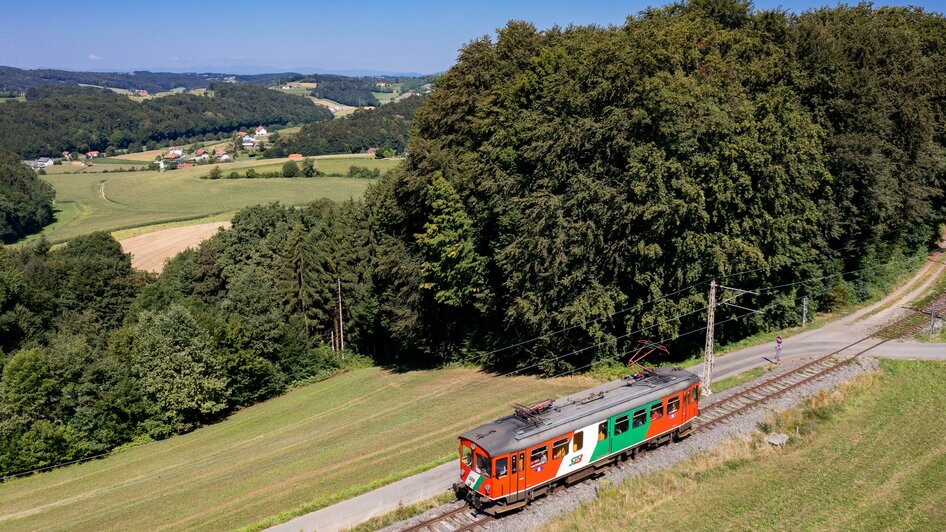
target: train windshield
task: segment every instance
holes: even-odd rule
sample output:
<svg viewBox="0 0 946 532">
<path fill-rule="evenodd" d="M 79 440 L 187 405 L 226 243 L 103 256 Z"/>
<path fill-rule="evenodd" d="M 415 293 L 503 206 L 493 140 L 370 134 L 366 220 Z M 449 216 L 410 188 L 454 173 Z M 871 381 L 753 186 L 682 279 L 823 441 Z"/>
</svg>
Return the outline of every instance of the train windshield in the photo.
<svg viewBox="0 0 946 532">
<path fill-rule="evenodd" d="M 468 467 L 473 467 L 473 454 L 468 442 L 463 442 L 461 445 L 460 455 L 461 457 L 461 461 Z"/>
<path fill-rule="evenodd" d="M 475 471 L 480 474 L 486 477 L 491 477 L 491 464 L 489 458 L 481 454 L 476 454 L 476 464 Z"/>
</svg>

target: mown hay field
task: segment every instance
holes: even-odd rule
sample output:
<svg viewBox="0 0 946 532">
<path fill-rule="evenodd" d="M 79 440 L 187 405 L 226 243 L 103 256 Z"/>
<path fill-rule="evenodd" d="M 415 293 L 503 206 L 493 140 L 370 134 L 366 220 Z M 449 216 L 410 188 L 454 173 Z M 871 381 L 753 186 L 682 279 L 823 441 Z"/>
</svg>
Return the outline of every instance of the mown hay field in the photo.
<svg viewBox="0 0 946 532">
<path fill-rule="evenodd" d="M 0 530 L 66 529 L 70 530 L 227 529 L 253 525 L 274 514 L 366 490 L 380 479 L 392 480 L 415 471 L 421 465 L 452 459 L 459 433 L 484 421 L 507 413 L 512 402 L 529 402 L 566 394 L 593 384 L 589 377 L 542 379 L 530 377 L 494 377 L 472 369 L 459 368 L 431 371 L 393 372 L 378 368 L 364 368 L 293 390 L 282 396 L 240 411 L 221 423 L 188 434 L 128 449 L 106 458 L 0 484 Z"/>
</svg>

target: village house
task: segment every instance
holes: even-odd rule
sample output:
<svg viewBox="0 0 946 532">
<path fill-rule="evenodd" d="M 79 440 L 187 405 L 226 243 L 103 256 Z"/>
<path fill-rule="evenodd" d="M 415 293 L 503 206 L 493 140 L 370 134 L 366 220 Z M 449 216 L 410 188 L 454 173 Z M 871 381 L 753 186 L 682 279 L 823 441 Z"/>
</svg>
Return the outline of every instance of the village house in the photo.
<svg viewBox="0 0 946 532">
<path fill-rule="evenodd" d="M 209 159 L 210 156 L 205 149 L 199 149 L 195 152 L 194 159 L 196 161 L 200 161 Z"/>
<path fill-rule="evenodd" d="M 268 135 L 268 133 L 265 127 L 261 126 L 255 129 L 255 134 L 257 137 L 260 136 L 264 136 Z"/>
<path fill-rule="evenodd" d="M 86 158 L 90 159 L 93 158 L 99 157 L 99 151 L 90 151 L 86 153 Z"/>
<path fill-rule="evenodd" d="M 221 150 L 217 150 L 214 155 L 215 158 L 220 161 L 226 161 L 230 160 L 230 156 L 227 151 Z"/>
<path fill-rule="evenodd" d="M 183 148 L 177 147 L 171 147 L 168 151 L 168 155 L 173 155 L 177 157 L 183 156 L 184 152 Z"/>
<path fill-rule="evenodd" d="M 294 154 L 289 154 L 288 158 L 291 160 L 303 159 L 303 155 L 299 153 L 292 153 Z"/>
<path fill-rule="evenodd" d="M 366 149 L 368 150 L 365 152 L 370 155 L 374 155 L 378 150 L 378 148 L 374 147 Z"/>
<path fill-rule="evenodd" d="M 255 145 L 256 139 L 249 135 L 244 135 L 242 138 L 242 143 L 243 147 L 254 147 Z"/>
<path fill-rule="evenodd" d="M 47 157 L 42 157 L 36 160 L 34 168 L 46 168 L 54 165 L 54 159 Z"/>
</svg>

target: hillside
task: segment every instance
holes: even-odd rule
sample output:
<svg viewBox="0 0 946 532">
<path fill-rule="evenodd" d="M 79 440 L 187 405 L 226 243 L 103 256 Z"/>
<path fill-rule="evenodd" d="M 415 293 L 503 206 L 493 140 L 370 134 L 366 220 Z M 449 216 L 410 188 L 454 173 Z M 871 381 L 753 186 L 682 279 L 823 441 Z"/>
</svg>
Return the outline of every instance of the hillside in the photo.
<svg viewBox="0 0 946 532">
<path fill-rule="evenodd" d="M 225 421 L 184 436 L 133 448 L 100 460 L 0 484 L 0 528 L 7 530 L 34 530 L 60 526 L 73 530 L 114 530 L 170 528 L 230 529 L 251 525 L 274 514 L 308 504 L 311 508 L 405 475 L 426 464 L 454 458 L 457 431 L 508 411 L 510 402 L 534 400 L 570 392 L 590 384 L 584 377 L 544 380 L 529 377 L 497 378 L 468 369 L 401 373 L 369 368 L 352 371 L 325 381 L 295 389 L 278 398 L 238 412 Z M 476 409 L 471 409 L 467 391 L 475 386 L 479 399 Z"/>
<path fill-rule="evenodd" d="M 933 362 L 881 361 L 882 375 L 848 388 L 844 397 L 820 398 L 807 408 L 784 416 L 776 429 L 794 434 L 794 425 L 801 430 L 783 451 L 770 449 L 766 444 L 730 445 L 667 471 L 644 477 L 599 493 L 598 499 L 546 527 L 552 531 L 625 529 L 631 522 L 635 528 L 650 530 L 782 529 L 819 530 L 935 530 L 946 521 L 946 460 L 946 425 L 921 421 L 922 429 L 903 426 L 911 420 L 941 419 L 942 394 L 929 392 L 938 389 L 946 375 L 946 364 Z"/>
<path fill-rule="evenodd" d="M 370 148 L 380 148 L 387 147 L 398 153 L 403 152 L 407 145 L 411 125 L 415 114 L 426 100 L 427 96 L 411 96 L 404 99 L 373 109 L 356 110 L 353 114 L 330 122 L 307 124 L 292 138 L 286 138 L 272 146 L 266 153 L 267 156 L 285 156 L 291 153 L 301 153 L 305 155 L 319 155 L 333 153 L 356 153 L 363 152 Z"/>
<path fill-rule="evenodd" d="M 331 113 L 306 98 L 283 94 L 256 85 L 220 83 L 211 85 L 212 95 L 178 94 L 137 102 L 106 89 L 48 86 L 30 89 L 25 102 L 8 102 L 0 107 L 0 149 L 14 152 L 23 158 L 58 155 L 61 151 L 105 151 L 110 148 L 139 150 L 147 144 L 172 141 L 203 140 L 209 136 L 224 134 L 261 124 L 272 126 L 299 124 L 332 119 Z"/>
</svg>

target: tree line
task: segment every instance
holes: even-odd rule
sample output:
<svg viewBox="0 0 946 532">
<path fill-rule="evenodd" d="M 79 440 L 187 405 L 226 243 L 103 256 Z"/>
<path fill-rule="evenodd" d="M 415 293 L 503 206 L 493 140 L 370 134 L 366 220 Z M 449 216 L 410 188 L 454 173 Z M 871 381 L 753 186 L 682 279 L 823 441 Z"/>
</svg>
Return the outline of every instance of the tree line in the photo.
<svg viewBox="0 0 946 532">
<path fill-rule="evenodd" d="M 406 149 L 412 120 L 416 111 L 425 101 L 426 96 L 413 96 L 371 110 L 357 110 L 351 115 L 330 121 L 307 124 L 294 136 L 280 138 L 264 151 L 265 157 L 284 157 L 291 153 L 300 153 L 309 156 L 338 153 L 362 153 L 371 148 L 387 148 L 401 154 Z"/>
<path fill-rule="evenodd" d="M 423 367 L 464 360 L 497 369 L 533 366 L 548 374 L 618 360 L 638 339 L 667 340 L 675 361 L 700 352 L 709 278 L 760 292 L 740 299 L 740 305 L 764 310 L 753 315 L 719 306 L 717 340 L 725 342 L 799 322 L 801 295 L 818 311 L 866 300 L 926 253 L 946 216 L 944 131 L 946 20 L 913 8 L 838 7 L 793 16 L 723 0 L 692 1 L 631 16 L 620 28 L 572 27 L 538 31 L 527 23 L 511 22 L 493 39 L 473 40 L 415 113 L 406 161 L 371 186 L 363 202 L 318 202 L 303 210 L 275 205 L 247 208 L 233 219 L 233 228 L 172 259 L 158 278 L 135 271 L 108 235 L 81 237 L 54 251 L 44 244 L 0 252 L 0 342 L 4 363 L 0 392 L 0 471 L 10 472 L 94 454 L 122 443 L 183 432 L 350 363 L 356 352 L 383 363 Z M 330 349 L 342 321 L 349 354 Z"/>
<path fill-rule="evenodd" d="M 52 203 L 55 197 L 55 192 L 50 184 L 37 178 L 36 173 L 22 164 L 17 156 L 11 153 L 0 153 L 0 243 L 12 243 L 31 233 L 35 232 L 53 221 L 53 212 Z"/>
<path fill-rule="evenodd" d="M 307 99 L 248 84 L 219 83 L 210 85 L 211 95 L 179 94 L 137 102 L 106 89 L 79 87 L 44 86 L 28 90 L 25 102 L 10 102 L 0 107 L 0 150 L 12 151 L 25 158 L 53 155 L 65 150 L 74 151 L 138 148 L 150 142 L 169 142 L 194 136 L 227 132 L 263 124 L 274 126 L 332 120 L 331 112 Z"/>
</svg>

